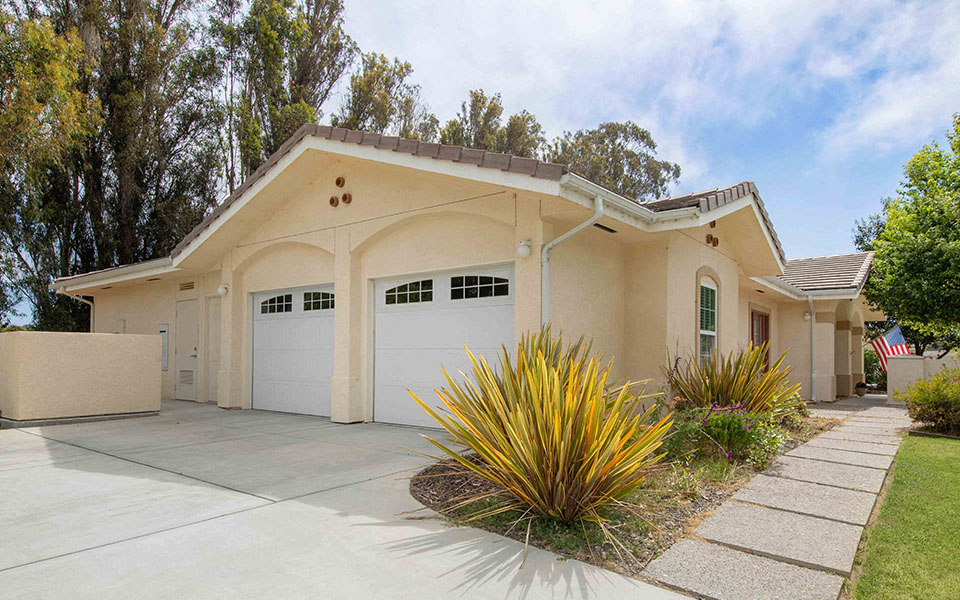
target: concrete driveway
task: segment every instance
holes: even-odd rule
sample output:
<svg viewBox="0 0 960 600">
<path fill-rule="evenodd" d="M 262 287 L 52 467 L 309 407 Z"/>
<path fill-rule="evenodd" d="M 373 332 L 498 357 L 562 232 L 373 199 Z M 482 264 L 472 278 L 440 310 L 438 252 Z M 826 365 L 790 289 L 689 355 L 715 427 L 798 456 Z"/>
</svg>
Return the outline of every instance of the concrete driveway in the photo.
<svg viewBox="0 0 960 600">
<path fill-rule="evenodd" d="M 250 411 L 225 411 L 205 404 L 165 402 L 159 417 L 0 431 L 0 589 L 4 598 L 505 598 L 586 598 L 677 599 L 678 594 L 575 561 L 562 561 L 550 553 L 531 548 L 522 569 L 523 544 L 471 528 L 449 528 L 435 518 L 410 520 L 403 513 L 422 507 L 407 494 L 408 477 L 429 461 L 404 448 L 429 450 L 418 429 L 377 425 L 338 425 L 321 418 Z"/>
</svg>

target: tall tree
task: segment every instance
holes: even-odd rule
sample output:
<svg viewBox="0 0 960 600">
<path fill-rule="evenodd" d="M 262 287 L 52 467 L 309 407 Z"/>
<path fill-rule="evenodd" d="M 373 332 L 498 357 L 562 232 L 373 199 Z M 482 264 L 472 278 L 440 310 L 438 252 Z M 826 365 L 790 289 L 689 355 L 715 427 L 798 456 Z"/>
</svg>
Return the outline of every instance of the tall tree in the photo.
<svg viewBox="0 0 960 600">
<path fill-rule="evenodd" d="M 882 213 L 857 222 L 854 239 L 860 249 L 876 251 L 865 293 L 867 299 L 901 326 L 908 341 L 914 344 L 917 353 L 922 354 L 927 345 L 942 347 L 955 345 L 960 334 L 960 299 L 955 291 L 960 288 L 960 160 L 960 114 L 954 116 L 952 130 L 947 133 L 949 149 L 942 149 L 935 143 L 924 147 L 906 163 L 902 182 L 895 198 L 885 200 Z"/>
<path fill-rule="evenodd" d="M 26 293 L 37 328 L 72 329 L 87 325 L 77 302 L 51 294 L 47 288 L 51 278 L 166 255 L 216 201 L 221 170 L 218 138 L 222 114 L 209 95 L 219 75 L 214 53 L 200 43 L 200 31 L 193 21 L 192 3 L 182 0 L 40 0 L 16 5 L 24 18 L 31 20 L 49 19 L 58 35 L 65 36 L 76 30 L 83 51 L 74 88 L 91 106 L 99 106 L 103 125 L 84 135 L 75 136 L 68 156 L 59 163 L 36 162 L 42 173 L 31 186 L 19 187 L 15 204 L 19 212 L 15 233 L 8 236 L 29 258 L 35 276 Z"/>
<path fill-rule="evenodd" d="M 356 45 L 343 29 L 343 0 L 253 0 L 241 27 L 241 46 L 244 52 L 241 97 L 234 102 L 238 117 L 238 138 L 241 168 L 240 179 L 247 177 L 292 134 L 303 124 L 319 121 L 323 114 L 321 108 L 329 97 L 334 87 L 348 69 L 357 51 Z"/>
<path fill-rule="evenodd" d="M 384 55 L 371 52 L 363 55 L 360 69 L 351 76 L 349 88 L 340 109 L 332 118 L 331 122 L 335 126 L 378 133 L 388 133 L 410 138 L 419 138 L 429 142 L 436 134 L 436 119 L 420 101 L 420 87 L 407 81 L 413 70 L 411 64 L 394 59 L 391 63 Z"/>
<path fill-rule="evenodd" d="M 469 91 L 469 100 L 463 102 L 456 118 L 448 121 L 440 131 L 440 142 L 446 144 L 457 145 L 533 158 L 539 155 L 545 140 L 542 127 L 533 115 L 525 110 L 510 116 L 505 126 L 501 121 L 504 110 L 500 93 L 488 97 L 483 89 Z"/>
<path fill-rule="evenodd" d="M 650 132 L 630 120 L 624 123 L 603 123 L 596 129 L 567 132 L 555 139 L 545 154 L 547 160 L 567 165 L 571 170 L 592 181 L 626 197 L 638 200 L 651 200 L 665 195 L 671 185 L 679 179 L 681 170 L 678 164 L 656 159 L 656 145 Z"/>
<path fill-rule="evenodd" d="M 77 220 L 68 209 L 76 207 L 48 194 L 47 176 L 54 175 L 59 186 L 63 184 L 63 167 L 77 138 L 92 131 L 97 121 L 97 105 L 76 88 L 81 72 L 82 45 L 75 30 L 59 35 L 49 21 L 17 17 L 3 11 L 0 15 L 0 324 L 7 323 L 21 300 L 28 299 L 34 312 L 53 304 L 46 286 L 49 281 L 48 271 L 62 269 L 65 261 L 56 249 L 73 246 Z M 63 303 L 67 311 L 78 309 Z"/>
</svg>

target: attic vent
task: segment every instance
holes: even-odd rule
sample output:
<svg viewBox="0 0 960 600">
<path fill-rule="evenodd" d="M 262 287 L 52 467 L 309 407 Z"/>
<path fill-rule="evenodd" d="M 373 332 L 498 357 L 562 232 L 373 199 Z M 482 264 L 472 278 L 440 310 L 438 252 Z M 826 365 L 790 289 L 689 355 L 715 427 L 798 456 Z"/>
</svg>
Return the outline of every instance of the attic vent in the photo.
<svg viewBox="0 0 960 600">
<path fill-rule="evenodd" d="M 193 290 L 195 286 L 195 282 L 188 282 L 186 283 L 181 283 L 179 286 L 179 290 L 182 291 L 186 291 Z"/>
<path fill-rule="evenodd" d="M 194 385 L 194 370 L 179 370 L 179 385 Z"/>
</svg>

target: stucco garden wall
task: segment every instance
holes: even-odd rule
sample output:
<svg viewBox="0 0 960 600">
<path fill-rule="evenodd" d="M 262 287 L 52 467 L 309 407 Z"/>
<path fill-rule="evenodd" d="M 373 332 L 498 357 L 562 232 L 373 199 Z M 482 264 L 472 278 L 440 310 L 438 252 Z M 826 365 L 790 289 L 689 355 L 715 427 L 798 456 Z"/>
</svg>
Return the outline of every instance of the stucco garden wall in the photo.
<svg viewBox="0 0 960 600">
<path fill-rule="evenodd" d="M 9 332 L 0 334 L 0 417 L 18 421 L 158 411 L 160 407 L 160 337 L 156 335 L 129 335 L 41 332 Z"/>
<path fill-rule="evenodd" d="M 898 392 L 903 392 L 912 384 L 918 380 L 929 377 L 946 368 L 955 368 L 960 367 L 960 360 L 955 356 L 948 356 L 942 359 L 927 358 L 913 355 L 899 355 L 888 358 L 887 385 L 887 402 L 896 403 L 895 396 Z"/>
</svg>

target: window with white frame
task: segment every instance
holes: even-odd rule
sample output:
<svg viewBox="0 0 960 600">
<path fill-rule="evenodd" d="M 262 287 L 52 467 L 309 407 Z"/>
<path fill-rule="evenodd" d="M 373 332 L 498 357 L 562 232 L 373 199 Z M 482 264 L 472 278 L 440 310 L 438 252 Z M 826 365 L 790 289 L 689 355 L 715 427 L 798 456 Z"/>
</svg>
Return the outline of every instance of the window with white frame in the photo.
<svg viewBox="0 0 960 600">
<path fill-rule="evenodd" d="M 509 279 L 498 277 L 473 275 L 451 277 L 451 299 L 456 300 L 502 296 L 509 296 Z"/>
<path fill-rule="evenodd" d="M 717 309 L 718 289 L 716 284 L 710 279 L 705 277 L 701 279 L 699 286 L 699 356 L 702 365 L 712 359 L 714 352 L 717 347 Z"/>
<path fill-rule="evenodd" d="M 334 309 L 335 299 L 334 294 L 329 292 L 304 292 L 303 311 L 323 310 Z"/>
<path fill-rule="evenodd" d="M 418 303 L 427 302 L 432 302 L 433 298 L 433 279 L 428 279 L 406 283 L 386 290 L 385 295 L 385 304 L 389 305 Z"/>
<path fill-rule="evenodd" d="M 261 314 L 268 314 L 292 312 L 292 294 L 283 294 L 268 299 L 261 302 Z"/>
</svg>

